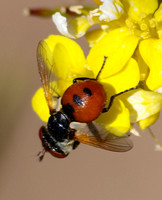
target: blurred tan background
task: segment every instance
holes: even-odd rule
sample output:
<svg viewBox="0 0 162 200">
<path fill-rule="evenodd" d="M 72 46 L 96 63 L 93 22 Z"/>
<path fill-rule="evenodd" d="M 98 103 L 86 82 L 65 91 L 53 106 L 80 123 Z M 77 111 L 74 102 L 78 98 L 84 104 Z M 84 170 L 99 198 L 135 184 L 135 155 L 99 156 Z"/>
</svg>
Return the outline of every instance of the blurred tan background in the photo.
<svg viewBox="0 0 162 200">
<path fill-rule="evenodd" d="M 1 2 L 0 33 L 0 108 L 1 112 L 0 117 L 0 200 L 37 200 L 52 199 L 63 200 L 61 199 L 71 200 L 75 199 L 79 200 L 83 199 L 94 200 L 145 200 L 162 199 L 162 152 L 154 152 L 154 146 L 155 142 L 147 132 L 142 133 L 142 138 L 131 137 L 134 143 L 134 147 L 130 152 L 124 153 L 115 153 L 102 150 L 87 146 L 82 144 L 65 159 L 57 159 L 46 153 L 43 162 L 39 163 L 36 155 L 41 149 L 41 145 L 38 136 L 38 130 L 42 124 L 40 120 L 32 110 L 31 105 L 31 98 L 36 89 L 41 85 L 40 83 L 36 60 L 36 50 L 38 41 L 46 37 L 50 34 L 58 34 L 51 20 L 44 19 L 33 17 L 23 17 L 22 10 L 27 7 L 39 7 L 43 6 L 50 7 L 65 5 L 67 1 L 33 0 L 20 0 L 10 1 L 8 0 Z M 152 129 L 162 141 L 162 125 L 159 119 Z M 83 47 L 87 52 L 85 39 L 78 40 Z M 67 4 L 87 3 L 88 1 L 71 1 Z"/>
</svg>

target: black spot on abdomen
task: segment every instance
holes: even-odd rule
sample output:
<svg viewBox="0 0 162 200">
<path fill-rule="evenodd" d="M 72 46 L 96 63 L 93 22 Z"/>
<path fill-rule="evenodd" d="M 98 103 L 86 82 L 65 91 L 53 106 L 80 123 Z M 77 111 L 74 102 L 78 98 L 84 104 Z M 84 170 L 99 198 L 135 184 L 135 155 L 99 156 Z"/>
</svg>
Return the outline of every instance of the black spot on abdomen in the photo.
<svg viewBox="0 0 162 200">
<path fill-rule="evenodd" d="M 85 88 L 84 87 L 83 92 L 86 93 L 86 96 L 91 96 L 92 94 L 91 90 L 89 88 Z"/>
<path fill-rule="evenodd" d="M 73 102 L 77 105 L 83 106 L 84 105 L 82 100 L 78 95 L 74 94 L 73 97 Z"/>
</svg>

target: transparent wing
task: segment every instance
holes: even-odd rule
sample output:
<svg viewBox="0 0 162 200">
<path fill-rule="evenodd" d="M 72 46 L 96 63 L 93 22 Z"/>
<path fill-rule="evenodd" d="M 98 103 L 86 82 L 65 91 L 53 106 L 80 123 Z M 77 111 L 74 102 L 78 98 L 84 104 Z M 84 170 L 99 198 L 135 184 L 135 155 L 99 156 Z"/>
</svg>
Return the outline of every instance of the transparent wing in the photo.
<svg viewBox="0 0 162 200">
<path fill-rule="evenodd" d="M 90 125 L 85 123 L 72 122 L 70 125 L 70 127 L 76 130 L 75 135 L 75 140 L 76 140 L 82 143 L 90 145 L 96 147 L 111 151 L 118 152 L 123 152 L 128 151 L 133 147 L 133 143 L 132 142 L 128 137 L 128 134 L 127 136 L 119 137 L 113 135 L 109 133 L 105 130 L 98 124 L 97 124 L 94 122 L 90 123 L 94 125 Z"/>
<path fill-rule="evenodd" d="M 40 74 L 42 85 L 43 85 L 44 93 L 46 99 L 50 112 L 51 113 L 55 112 L 56 102 L 58 101 L 56 101 L 59 96 L 56 92 L 54 88 L 54 82 L 53 82 L 55 78 L 52 72 L 52 68 L 54 67 L 52 63 L 53 57 L 53 56 L 48 46 L 45 41 L 40 41 L 38 45 L 37 51 L 37 55 L 38 69 Z M 48 53 L 48 57 L 47 55 Z"/>
</svg>

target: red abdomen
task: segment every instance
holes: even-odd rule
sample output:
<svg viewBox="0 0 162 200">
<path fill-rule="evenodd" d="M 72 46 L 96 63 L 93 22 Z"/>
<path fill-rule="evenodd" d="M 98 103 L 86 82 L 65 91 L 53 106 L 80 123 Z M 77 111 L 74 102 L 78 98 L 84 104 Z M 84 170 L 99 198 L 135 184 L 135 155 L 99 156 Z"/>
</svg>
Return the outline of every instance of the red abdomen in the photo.
<svg viewBox="0 0 162 200">
<path fill-rule="evenodd" d="M 104 107 L 106 98 L 105 90 L 104 90 L 103 86 L 96 81 L 94 80 L 83 80 L 85 81 L 75 83 L 66 90 L 63 96 L 61 101 L 63 108 L 67 115 L 72 116 L 73 120 L 75 121 L 88 123 L 96 119 L 101 113 Z"/>
</svg>

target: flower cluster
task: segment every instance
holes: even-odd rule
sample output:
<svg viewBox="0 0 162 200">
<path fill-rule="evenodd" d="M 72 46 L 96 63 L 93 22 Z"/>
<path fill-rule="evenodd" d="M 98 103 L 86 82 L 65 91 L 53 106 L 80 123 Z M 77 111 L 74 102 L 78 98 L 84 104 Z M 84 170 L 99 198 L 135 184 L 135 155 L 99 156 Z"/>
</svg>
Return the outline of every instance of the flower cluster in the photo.
<svg viewBox="0 0 162 200">
<path fill-rule="evenodd" d="M 158 119 L 162 104 L 162 4 L 159 5 L 157 0 L 148 0 L 144 1 L 138 0 L 94 0 L 97 6 L 92 9 L 87 9 L 82 6 L 75 6 L 71 7 L 76 16 L 67 22 L 67 18 L 62 15 L 61 12 L 56 12 L 52 17 L 53 22 L 55 23 L 58 29 L 64 36 L 52 35 L 44 40 L 49 48 L 46 50 L 47 58 L 50 59 L 50 54 L 54 55 L 50 63 L 54 66 L 54 73 L 59 79 L 54 84 L 58 94 L 62 96 L 65 90 L 71 85 L 74 78 L 79 77 L 84 77 L 95 78 L 103 64 L 104 56 L 108 57 L 103 70 L 98 81 L 104 86 L 107 96 L 107 105 L 111 96 L 138 85 L 138 89 L 127 92 L 115 98 L 112 106 L 108 112 L 100 115 L 96 121 L 102 125 L 107 130 L 116 135 L 121 136 L 128 131 L 133 131 L 132 124 L 138 123 L 140 128 L 143 130 L 152 125 Z M 33 107 L 42 120 L 47 121 L 49 113 L 42 89 L 39 89 L 34 96 L 32 101 Z M 86 59 L 80 46 L 72 39 L 82 37 L 84 34 L 91 49 Z M 88 29 L 93 26 L 93 30 Z M 96 29 L 94 25 L 98 25 Z"/>
</svg>

